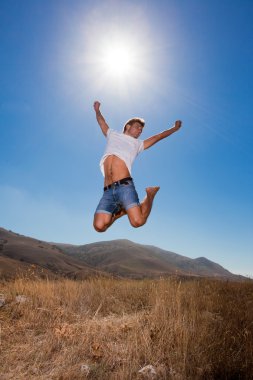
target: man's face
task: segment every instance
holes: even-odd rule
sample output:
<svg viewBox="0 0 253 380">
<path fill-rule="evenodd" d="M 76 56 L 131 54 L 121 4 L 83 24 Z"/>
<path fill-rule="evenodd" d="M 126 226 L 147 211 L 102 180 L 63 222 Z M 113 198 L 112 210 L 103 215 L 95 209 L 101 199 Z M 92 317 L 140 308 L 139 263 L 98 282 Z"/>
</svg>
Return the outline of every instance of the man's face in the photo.
<svg viewBox="0 0 253 380">
<path fill-rule="evenodd" d="M 132 137 L 137 138 L 141 135 L 143 128 L 143 127 L 139 122 L 135 122 L 131 125 L 127 125 L 125 133 L 126 134 Z"/>
</svg>

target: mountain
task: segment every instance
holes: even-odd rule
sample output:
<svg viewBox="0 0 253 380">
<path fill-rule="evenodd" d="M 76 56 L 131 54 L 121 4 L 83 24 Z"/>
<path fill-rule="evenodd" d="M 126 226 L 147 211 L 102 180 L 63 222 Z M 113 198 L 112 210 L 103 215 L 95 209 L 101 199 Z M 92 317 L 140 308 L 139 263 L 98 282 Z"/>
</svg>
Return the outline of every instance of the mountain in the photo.
<svg viewBox="0 0 253 380">
<path fill-rule="evenodd" d="M 63 276 L 66 277 L 81 279 L 96 275 L 106 275 L 84 263 L 66 254 L 58 247 L 54 244 L 45 242 L 31 238 L 0 228 L 0 278 L 12 278 L 21 274 L 30 274 L 32 273 L 40 277 L 59 278 Z"/>
<path fill-rule="evenodd" d="M 232 274 L 221 266 L 203 257 L 192 259 L 154 246 L 138 244 L 128 240 L 118 240 L 98 242 L 79 246 L 68 244 L 50 243 L 31 238 L 0 228 L 0 277 L 5 278 L 14 277 L 18 274 L 22 273 L 33 272 L 39 276 L 52 278 L 67 277 L 79 279 L 83 279 L 92 276 L 113 276 L 138 279 L 145 278 L 156 278 L 173 275 L 181 276 L 208 277 L 236 280 L 244 279 L 243 277 Z"/>
<path fill-rule="evenodd" d="M 88 265 L 106 272 L 119 275 L 123 277 L 137 278 L 154 277 L 172 275 L 210 277 L 233 279 L 239 278 L 219 265 L 203 257 L 193 259 L 168 251 L 152 246 L 139 244 L 126 240 L 115 240 L 111 241 L 107 241 L 78 246 L 59 244 L 57 245 L 70 256 L 78 259 Z"/>
</svg>

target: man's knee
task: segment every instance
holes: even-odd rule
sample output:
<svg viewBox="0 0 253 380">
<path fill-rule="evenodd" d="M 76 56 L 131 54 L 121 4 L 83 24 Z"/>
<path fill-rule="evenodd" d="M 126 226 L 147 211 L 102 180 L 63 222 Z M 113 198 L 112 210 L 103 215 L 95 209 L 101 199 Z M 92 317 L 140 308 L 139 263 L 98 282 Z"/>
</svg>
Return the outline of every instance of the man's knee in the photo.
<svg viewBox="0 0 253 380">
<path fill-rule="evenodd" d="M 101 223 L 95 222 L 93 223 L 94 229 L 98 232 L 105 232 L 107 228 L 107 226 Z"/>
<path fill-rule="evenodd" d="M 97 232 L 105 232 L 107 229 L 109 224 L 107 223 L 103 220 L 95 217 L 94 220 L 93 224 L 94 228 Z"/>
<path fill-rule="evenodd" d="M 144 225 L 146 221 L 143 218 L 139 217 L 131 217 L 130 220 L 131 225 L 135 228 L 136 228 L 140 227 Z"/>
</svg>

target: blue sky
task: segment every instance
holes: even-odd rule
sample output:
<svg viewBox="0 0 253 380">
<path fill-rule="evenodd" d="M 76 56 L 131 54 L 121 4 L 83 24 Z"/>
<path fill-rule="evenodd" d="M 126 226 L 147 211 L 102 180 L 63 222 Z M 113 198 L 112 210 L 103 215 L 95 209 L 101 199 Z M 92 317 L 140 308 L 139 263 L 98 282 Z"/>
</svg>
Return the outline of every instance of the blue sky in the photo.
<svg viewBox="0 0 253 380">
<path fill-rule="evenodd" d="M 139 243 L 154 245 L 193 258 L 204 256 L 234 272 L 253 276 L 253 155 L 252 151 L 253 83 L 253 2 L 244 0 L 202 1 L 125 1 L 3 0 L 0 4 L 0 142 L 0 226 L 22 234 L 49 241 L 83 244 L 99 241 L 126 238 Z M 183 120 L 183 129 L 143 153 L 135 161 L 132 172 L 140 198 L 144 197 L 146 186 L 161 185 L 150 217 L 146 225 L 134 230 L 124 217 L 103 234 L 96 233 L 92 226 L 93 213 L 102 194 L 103 178 L 99 169 L 99 161 L 105 147 L 105 140 L 96 122 L 92 105 L 95 99 L 102 101 L 101 110 L 111 128 L 120 130 L 125 121 L 134 115 L 146 119 L 143 139 L 170 127 L 177 118 Z M 108 75 L 101 61 L 102 51 L 116 38 L 122 46 L 131 45 L 136 57 L 134 72 L 121 79 Z"/>
</svg>

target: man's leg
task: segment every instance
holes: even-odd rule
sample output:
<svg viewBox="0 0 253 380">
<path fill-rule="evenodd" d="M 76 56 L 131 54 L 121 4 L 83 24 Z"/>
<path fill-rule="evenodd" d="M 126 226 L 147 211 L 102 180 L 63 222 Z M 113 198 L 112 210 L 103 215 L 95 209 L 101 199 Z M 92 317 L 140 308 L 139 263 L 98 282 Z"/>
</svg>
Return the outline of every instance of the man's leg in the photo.
<svg viewBox="0 0 253 380">
<path fill-rule="evenodd" d="M 135 206 L 127 210 L 128 217 L 130 222 L 133 227 L 139 227 L 145 224 L 149 215 L 151 211 L 154 198 L 160 187 L 149 187 L 145 189 L 147 194 L 140 206 Z"/>
<path fill-rule="evenodd" d="M 99 232 L 104 232 L 119 218 L 127 214 L 125 209 L 123 209 L 115 215 L 103 213 L 96 213 L 94 216 L 94 220 L 93 225 L 96 231 Z"/>
</svg>

